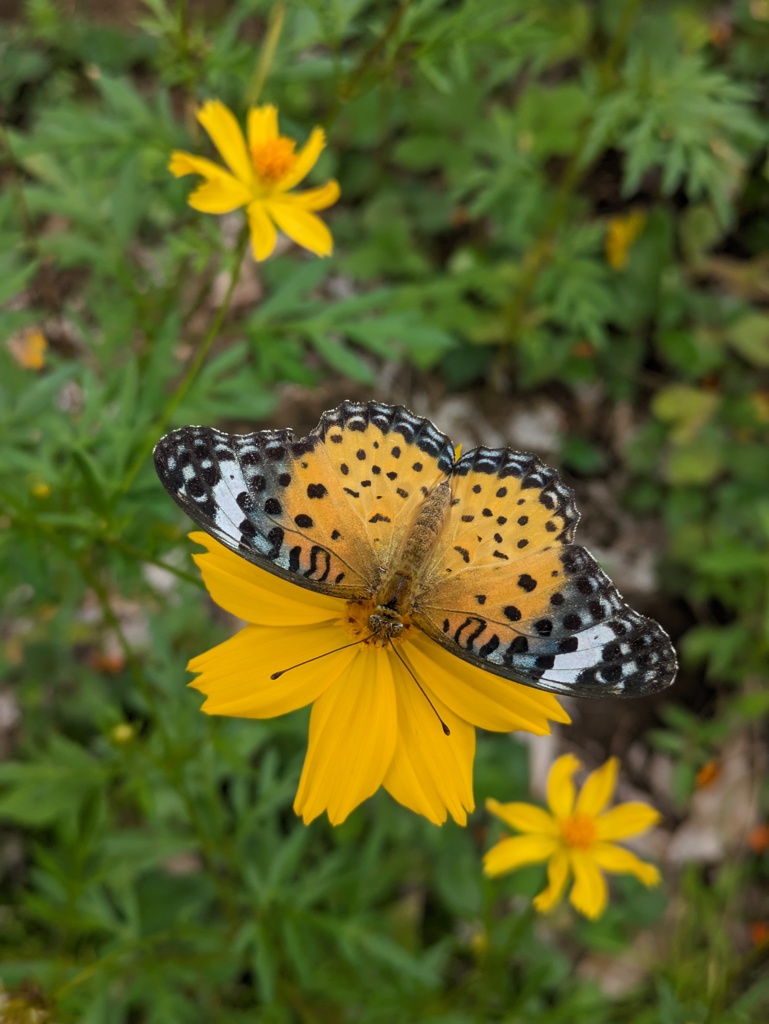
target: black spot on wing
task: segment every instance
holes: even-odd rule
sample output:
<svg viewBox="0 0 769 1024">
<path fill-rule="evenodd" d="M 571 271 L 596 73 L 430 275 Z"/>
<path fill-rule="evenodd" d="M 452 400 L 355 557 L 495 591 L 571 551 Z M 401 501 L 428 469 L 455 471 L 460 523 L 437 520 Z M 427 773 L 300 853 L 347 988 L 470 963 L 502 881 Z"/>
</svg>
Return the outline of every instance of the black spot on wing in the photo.
<svg viewBox="0 0 769 1024">
<path fill-rule="evenodd" d="M 445 472 L 450 472 L 454 464 L 454 448 L 449 438 L 435 427 L 430 420 L 416 415 L 404 407 L 376 402 L 359 402 L 345 401 L 335 408 L 323 414 L 314 434 L 323 439 L 329 432 L 334 433 L 336 428 L 365 431 L 366 424 L 372 423 L 395 442 L 389 448 L 392 457 L 398 459 L 403 451 L 398 438 L 402 438 L 407 445 L 414 446 L 437 461 L 439 468 Z"/>
<path fill-rule="evenodd" d="M 463 454 L 454 467 L 453 475 L 460 476 L 475 472 L 496 476 L 501 480 L 512 476 L 520 481 L 520 488 L 533 491 L 531 500 L 537 500 L 551 512 L 551 522 L 556 516 L 560 521 L 558 535 L 555 539 L 567 544 L 571 541 L 579 518 L 574 499 L 573 491 L 562 482 L 557 472 L 547 466 L 534 454 L 517 452 L 507 448 L 495 449 L 480 447 Z M 507 496 L 508 489 L 503 485 L 494 491 L 503 503 Z M 481 493 L 480 484 L 475 484 L 472 489 L 474 493 Z M 526 498 L 522 497 L 516 500 L 518 505 L 526 504 Z M 528 517 L 520 516 L 519 522 L 523 526 Z"/>
</svg>

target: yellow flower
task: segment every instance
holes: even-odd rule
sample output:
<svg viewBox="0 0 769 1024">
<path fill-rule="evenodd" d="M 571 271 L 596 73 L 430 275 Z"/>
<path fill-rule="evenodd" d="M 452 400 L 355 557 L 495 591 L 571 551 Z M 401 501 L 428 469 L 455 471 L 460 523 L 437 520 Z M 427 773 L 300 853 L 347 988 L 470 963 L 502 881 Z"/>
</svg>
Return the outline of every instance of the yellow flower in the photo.
<svg viewBox="0 0 769 1024">
<path fill-rule="evenodd" d="M 214 100 L 204 104 L 196 116 L 228 166 L 229 170 L 205 158 L 179 151 L 172 152 L 169 169 L 177 178 L 195 172 L 205 179 L 189 196 L 189 205 L 204 213 L 221 214 L 246 207 L 254 256 L 258 260 L 264 260 L 273 252 L 277 238 L 276 227 L 298 244 L 319 256 L 329 256 L 334 244 L 327 226 L 312 212 L 327 208 L 337 201 L 340 191 L 337 181 L 330 180 L 322 186 L 297 193 L 289 192 L 310 173 L 325 145 L 325 134 L 321 128 L 315 127 L 303 148 L 297 154 L 294 141 L 278 133 L 278 109 L 271 105 L 252 107 L 247 115 L 247 142 L 234 115 L 223 103 Z"/>
<path fill-rule="evenodd" d="M 553 696 L 505 680 L 461 661 L 416 629 L 384 648 L 360 640 L 368 634 L 368 611 L 362 604 L 313 592 L 271 574 L 229 551 L 206 534 L 197 532 L 189 536 L 208 551 L 194 556 L 213 601 L 249 624 L 235 636 L 192 660 L 187 667 L 200 676 L 191 684 L 208 696 L 202 710 L 214 714 L 267 719 L 312 704 L 308 748 L 293 808 L 307 824 L 326 810 L 332 824 L 340 824 L 359 804 L 383 786 L 398 802 L 441 825 L 449 814 L 462 826 L 473 807 L 472 770 L 475 748 L 475 726 L 501 731 L 522 729 L 539 734 L 549 733 L 549 720 L 570 720 Z"/>
<path fill-rule="evenodd" d="M 527 803 L 501 803 L 493 798 L 486 801 L 487 809 L 511 827 L 527 834 L 501 840 L 484 856 L 484 872 L 492 878 L 533 863 L 548 861 L 548 887 L 533 900 L 537 910 L 546 914 L 560 901 L 570 874 L 576 879 L 569 898 L 572 905 L 585 916 L 595 919 L 604 911 L 608 897 L 606 881 L 601 871 L 634 875 L 649 887 L 660 882 L 659 870 L 613 842 L 636 835 L 657 823 L 661 815 L 653 808 L 641 802 L 624 803 L 606 812 L 616 784 L 618 761 L 613 757 L 588 776 L 577 797 L 572 777 L 581 766 L 576 756 L 566 754 L 557 759 L 550 770 L 547 786 L 547 799 L 551 813 Z"/>
<path fill-rule="evenodd" d="M 639 235 L 646 221 L 646 215 L 640 211 L 634 211 L 627 215 L 611 218 L 608 225 L 605 243 L 606 257 L 612 268 L 618 271 L 624 269 L 628 262 L 630 248 Z"/>
<path fill-rule="evenodd" d="M 37 371 L 43 369 L 45 362 L 45 356 L 48 346 L 46 338 L 38 328 L 31 327 L 24 330 L 8 339 L 7 344 L 11 355 L 18 365 L 25 369 Z"/>
</svg>

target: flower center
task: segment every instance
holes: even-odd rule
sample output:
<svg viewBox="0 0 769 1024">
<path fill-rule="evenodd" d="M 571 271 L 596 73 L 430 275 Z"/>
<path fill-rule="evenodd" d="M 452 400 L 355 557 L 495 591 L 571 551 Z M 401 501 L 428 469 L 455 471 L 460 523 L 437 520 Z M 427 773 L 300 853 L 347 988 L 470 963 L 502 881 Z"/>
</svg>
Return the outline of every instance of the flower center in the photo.
<svg viewBox="0 0 769 1024">
<path fill-rule="evenodd" d="M 400 640 L 408 627 L 408 622 L 401 616 L 380 607 L 374 598 L 347 602 L 343 621 L 353 640 L 365 640 L 366 644 L 385 647 Z"/>
<path fill-rule="evenodd" d="M 561 836 L 566 845 L 577 848 L 584 849 L 593 845 L 596 839 L 596 828 L 594 820 L 590 817 L 583 815 L 574 815 L 561 822 Z"/>
<path fill-rule="evenodd" d="M 282 135 L 277 138 L 251 147 L 251 158 L 256 172 L 262 180 L 273 183 L 281 179 L 293 166 L 297 158 L 295 151 L 296 142 Z"/>
</svg>

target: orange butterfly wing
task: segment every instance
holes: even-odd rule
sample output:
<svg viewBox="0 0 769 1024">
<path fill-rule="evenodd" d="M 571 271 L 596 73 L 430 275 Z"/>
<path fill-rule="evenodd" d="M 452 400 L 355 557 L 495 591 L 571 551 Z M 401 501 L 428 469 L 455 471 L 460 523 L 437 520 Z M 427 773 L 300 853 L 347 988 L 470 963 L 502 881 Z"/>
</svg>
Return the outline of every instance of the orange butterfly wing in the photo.
<svg viewBox="0 0 769 1024">
<path fill-rule="evenodd" d="M 291 430 L 265 431 L 233 436 L 207 427 L 184 427 L 165 436 L 155 448 L 155 463 L 161 481 L 183 510 L 198 524 L 232 550 L 260 566 L 309 589 L 349 599 L 371 595 L 377 588 L 384 568 L 390 565 L 426 494 L 449 475 L 454 459 L 451 442 L 428 421 L 397 405 L 346 402 L 323 415 L 317 427 L 305 438 L 295 439 Z"/>
<path fill-rule="evenodd" d="M 657 624 L 630 610 L 588 551 L 571 543 L 578 519 L 572 491 L 535 456 L 504 449 L 479 448 L 460 458 L 453 471 L 450 517 L 426 569 L 424 590 L 418 595 L 415 621 L 428 635 L 457 656 L 508 678 L 562 694 L 594 695 L 651 693 L 668 685 L 675 675 L 676 659 L 669 638 Z"/>
</svg>

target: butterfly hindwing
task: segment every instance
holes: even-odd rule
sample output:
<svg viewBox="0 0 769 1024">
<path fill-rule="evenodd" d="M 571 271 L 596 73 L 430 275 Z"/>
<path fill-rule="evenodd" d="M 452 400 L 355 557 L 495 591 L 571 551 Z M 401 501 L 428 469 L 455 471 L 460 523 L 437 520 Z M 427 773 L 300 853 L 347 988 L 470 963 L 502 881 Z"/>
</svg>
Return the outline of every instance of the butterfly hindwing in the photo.
<svg viewBox="0 0 769 1024">
<path fill-rule="evenodd" d="M 630 609 L 588 551 L 571 543 L 577 520 L 572 491 L 534 456 L 504 450 L 478 449 L 459 460 L 451 483 L 455 503 L 430 568 L 430 585 L 419 598 L 416 621 L 433 639 L 460 657 L 500 675 L 564 695 L 641 695 L 667 686 L 675 674 L 675 656 L 668 637 L 658 625 Z"/>
</svg>

